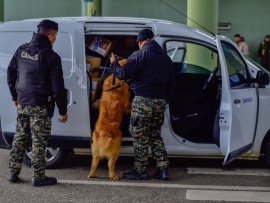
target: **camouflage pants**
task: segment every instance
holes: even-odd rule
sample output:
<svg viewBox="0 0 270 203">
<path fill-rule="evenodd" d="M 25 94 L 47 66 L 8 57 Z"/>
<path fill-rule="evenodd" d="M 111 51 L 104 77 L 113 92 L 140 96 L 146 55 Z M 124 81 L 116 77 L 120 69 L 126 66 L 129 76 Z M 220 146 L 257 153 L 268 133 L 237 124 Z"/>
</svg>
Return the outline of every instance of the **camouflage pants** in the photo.
<svg viewBox="0 0 270 203">
<path fill-rule="evenodd" d="M 29 139 L 32 139 L 32 162 L 33 179 L 35 180 L 42 179 L 45 175 L 46 160 L 45 159 L 45 151 L 50 134 L 51 130 L 51 120 L 48 115 L 48 111 L 46 106 L 38 106 L 22 105 L 18 105 L 17 112 L 17 119 L 16 130 L 10 153 L 9 160 L 9 168 L 11 174 L 19 175 L 23 158 L 27 145 Z"/>
<path fill-rule="evenodd" d="M 147 170 L 148 162 L 148 150 L 150 146 L 153 158 L 156 160 L 156 167 L 161 168 L 165 168 L 169 165 L 169 161 L 167 157 L 167 153 L 161 135 L 161 127 L 164 121 L 164 114 L 166 103 L 166 101 L 162 99 L 153 99 L 136 96 L 132 103 L 132 108 L 129 131 L 134 139 L 133 145 L 134 147 L 134 169 L 140 172 L 144 172 Z"/>
</svg>

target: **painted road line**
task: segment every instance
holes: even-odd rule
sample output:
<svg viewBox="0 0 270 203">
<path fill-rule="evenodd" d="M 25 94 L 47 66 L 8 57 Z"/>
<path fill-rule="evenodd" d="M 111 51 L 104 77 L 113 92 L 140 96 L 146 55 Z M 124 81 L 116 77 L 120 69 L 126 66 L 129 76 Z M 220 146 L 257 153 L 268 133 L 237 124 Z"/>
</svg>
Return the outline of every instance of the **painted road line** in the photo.
<svg viewBox="0 0 270 203">
<path fill-rule="evenodd" d="M 210 201 L 224 201 L 243 202 L 270 202 L 270 192 L 265 192 L 237 191 L 225 191 L 205 190 L 187 190 L 186 194 L 186 198 L 189 200 L 193 200 Z"/>
<path fill-rule="evenodd" d="M 188 171 L 186 172 L 189 174 L 203 174 L 208 175 L 206 174 L 217 175 L 239 175 L 258 176 L 270 176 L 270 170 L 268 169 L 255 169 L 257 168 L 249 169 L 229 169 L 223 168 L 225 169 L 219 168 L 187 168 Z"/>
<path fill-rule="evenodd" d="M 10 153 L 10 150 L 0 150 L 0 154 L 4 154 L 5 155 Z"/>
<path fill-rule="evenodd" d="M 190 189 L 221 190 L 231 190 L 238 191 L 242 190 L 249 191 L 265 191 L 270 192 L 270 187 L 266 187 L 246 186 L 230 186 L 210 185 L 189 185 L 181 184 L 161 183 L 149 183 L 137 182 L 139 183 L 131 182 L 110 181 L 98 181 L 90 180 L 86 181 L 82 180 L 58 180 L 59 183 L 66 184 L 72 184 L 91 185 L 95 185 L 116 186 L 120 186 L 137 187 L 168 188 Z"/>
</svg>

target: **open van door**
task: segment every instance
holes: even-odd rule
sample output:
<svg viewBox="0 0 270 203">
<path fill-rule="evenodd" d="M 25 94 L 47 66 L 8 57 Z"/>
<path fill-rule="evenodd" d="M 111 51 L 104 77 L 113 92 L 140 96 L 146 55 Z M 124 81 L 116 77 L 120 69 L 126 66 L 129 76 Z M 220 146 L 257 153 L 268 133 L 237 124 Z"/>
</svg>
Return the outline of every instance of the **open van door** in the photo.
<svg viewBox="0 0 270 203">
<path fill-rule="evenodd" d="M 221 68 L 222 82 L 222 90 L 219 125 L 220 127 L 220 148 L 222 153 L 225 157 L 223 164 L 224 166 L 252 148 L 254 139 L 257 119 L 257 108 L 258 102 L 256 88 L 250 85 L 250 74 L 247 68 L 247 65 L 239 51 L 233 44 L 231 40 L 227 40 L 221 36 L 217 36 L 217 44 L 219 55 L 219 60 Z"/>
</svg>

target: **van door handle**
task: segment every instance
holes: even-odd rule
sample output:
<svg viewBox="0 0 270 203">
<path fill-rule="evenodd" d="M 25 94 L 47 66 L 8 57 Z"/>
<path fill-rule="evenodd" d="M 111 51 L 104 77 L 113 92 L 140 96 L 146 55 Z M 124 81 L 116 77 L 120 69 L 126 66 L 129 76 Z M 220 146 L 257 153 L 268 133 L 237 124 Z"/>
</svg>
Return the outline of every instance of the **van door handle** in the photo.
<svg viewBox="0 0 270 203">
<path fill-rule="evenodd" d="M 239 99 L 235 99 L 234 101 L 234 105 L 235 104 L 241 103 L 241 100 Z"/>
<path fill-rule="evenodd" d="M 72 92 L 71 91 L 67 89 L 67 102 L 68 106 L 70 106 L 72 101 Z M 76 103 L 77 102 L 73 103 L 76 104 Z"/>
</svg>

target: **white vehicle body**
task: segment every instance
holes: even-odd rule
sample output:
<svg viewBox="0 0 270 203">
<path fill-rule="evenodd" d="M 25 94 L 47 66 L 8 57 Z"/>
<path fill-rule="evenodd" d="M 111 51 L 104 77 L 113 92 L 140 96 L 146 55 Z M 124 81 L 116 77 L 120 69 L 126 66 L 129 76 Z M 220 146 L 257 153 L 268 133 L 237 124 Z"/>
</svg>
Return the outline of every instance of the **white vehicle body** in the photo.
<svg viewBox="0 0 270 203">
<path fill-rule="evenodd" d="M 199 46 L 211 53 L 211 63 L 216 60 L 216 65 L 208 68 L 209 73 L 203 75 L 185 68 L 185 72 L 176 72 L 180 84 L 184 84 L 180 88 L 176 87 L 176 96 L 182 105 L 183 98 L 178 96 L 182 94 L 188 98 L 189 94 L 185 94 L 194 84 L 189 78 L 185 84 L 181 77 L 195 77 L 206 82 L 209 75 L 219 63 L 221 78 L 221 93 L 219 120 L 220 139 L 219 148 L 211 139 L 211 129 L 213 125 L 213 114 L 209 119 L 210 125 L 205 129 L 205 120 L 211 113 L 203 112 L 201 118 L 198 118 L 205 105 L 214 112 L 219 106 L 212 110 L 209 100 L 194 102 L 195 110 L 186 115 L 182 124 L 180 113 L 184 109 L 179 109 L 179 114 L 174 113 L 174 108 L 178 111 L 175 99 L 173 108 L 170 103 L 165 113 L 165 119 L 162 129 L 162 136 L 169 156 L 196 157 L 224 157 L 224 164 L 228 163 L 243 154 L 242 158 L 251 159 L 256 159 L 270 150 L 269 143 L 270 87 L 267 81 L 268 73 L 242 55 L 235 44 L 227 37 L 215 35 L 177 23 L 153 19 L 104 17 L 80 17 L 76 18 L 53 18 L 59 25 L 59 31 L 53 48 L 60 56 L 62 60 L 62 65 L 65 81 L 65 85 L 68 90 L 68 109 L 69 121 L 64 124 L 58 122 L 58 109 L 55 110 L 52 127 L 52 134 L 49 147 L 60 149 L 75 149 L 81 152 L 90 152 L 90 140 L 91 134 L 94 129 L 90 99 L 91 90 L 90 86 L 91 80 L 87 75 L 85 49 L 85 36 L 102 36 L 113 39 L 117 45 L 117 39 L 132 37 L 136 39 L 137 33 L 144 28 L 149 28 L 153 30 L 155 40 L 163 47 L 165 52 L 174 51 L 171 56 L 172 60 L 179 46 L 183 46 L 185 53 L 194 57 L 196 52 L 191 51 L 192 46 Z M 0 25 L 0 130 L 5 144 L 11 145 L 15 130 L 16 112 L 7 84 L 7 67 L 14 53 L 19 46 L 30 41 L 41 19 L 6 22 Z M 133 155 L 132 138 L 123 134 L 122 141 L 121 154 Z M 187 104 L 190 105 L 190 101 L 198 100 L 204 92 L 203 87 L 195 89 L 200 93 L 193 93 Z M 193 59 L 182 55 L 183 61 L 176 61 L 176 65 L 181 62 L 186 64 Z M 197 121 L 198 129 L 192 128 L 192 120 L 188 121 L 189 117 Z M 232 77 L 236 78 L 236 84 L 231 81 Z M 201 140 L 195 133 L 202 135 Z M 108 67 L 107 63 L 101 65 Z M 240 72 L 241 78 L 237 78 Z M 194 106 L 189 106 L 191 110 Z"/>
</svg>

